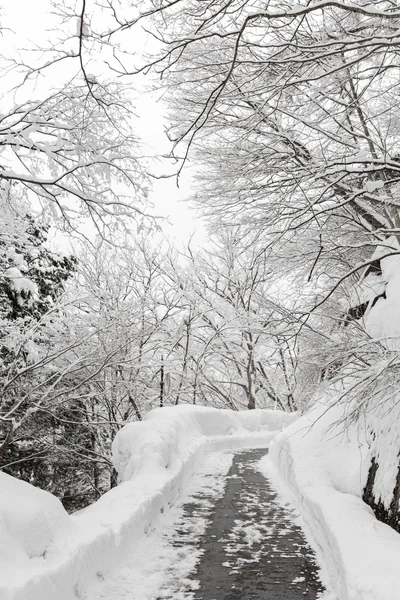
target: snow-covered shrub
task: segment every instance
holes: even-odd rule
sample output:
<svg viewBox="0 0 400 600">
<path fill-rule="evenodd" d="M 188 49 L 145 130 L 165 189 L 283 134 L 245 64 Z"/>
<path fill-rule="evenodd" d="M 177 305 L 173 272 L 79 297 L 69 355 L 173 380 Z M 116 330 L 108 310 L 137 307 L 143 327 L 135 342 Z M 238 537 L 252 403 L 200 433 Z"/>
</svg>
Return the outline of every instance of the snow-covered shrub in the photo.
<svg viewBox="0 0 400 600">
<path fill-rule="evenodd" d="M 29 566 L 29 559 L 44 557 L 57 535 L 62 531 L 67 532 L 71 527 L 71 522 L 61 503 L 56 497 L 25 482 L 17 479 L 4 473 L 0 473 L 0 572 L 7 568 L 8 563 L 12 563 L 13 569 Z M 1 577 L 6 577 L 8 573 L 4 572 Z"/>
<path fill-rule="evenodd" d="M 59 301 L 64 291 L 66 281 L 72 276 L 76 265 L 75 258 L 50 251 L 46 243 L 49 228 L 29 214 L 24 203 L 0 197 L 0 404 L 0 466 L 20 478 L 52 489 L 57 478 L 55 470 L 50 464 L 57 455 L 56 449 L 59 441 L 59 430 L 48 410 L 54 407 L 49 400 L 45 400 L 50 390 L 56 388 L 57 379 L 55 362 L 65 331 L 64 313 Z"/>
</svg>

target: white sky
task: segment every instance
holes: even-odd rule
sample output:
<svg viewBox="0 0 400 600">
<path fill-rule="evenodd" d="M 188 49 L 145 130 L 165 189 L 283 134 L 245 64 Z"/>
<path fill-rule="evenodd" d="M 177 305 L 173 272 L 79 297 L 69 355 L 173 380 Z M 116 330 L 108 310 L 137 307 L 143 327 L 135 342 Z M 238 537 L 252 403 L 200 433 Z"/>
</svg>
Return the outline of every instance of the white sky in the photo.
<svg viewBox="0 0 400 600">
<path fill-rule="evenodd" d="M 47 36 L 46 29 L 50 27 L 52 19 L 50 14 L 51 8 L 49 0 L 1 0 L 0 9 L 0 15 L 2 27 L 11 29 L 0 39 L 0 54 L 7 56 L 12 52 L 12 46 L 23 49 L 34 44 L 45 45 Z M 154 205 L 154 214 L 167 218 L 170 223 L 163 226 L 164 233 L 170 238 L 185 241 L 195 232 L 194 243 L 201 243 L 206 237 L 205 231 L 200 221 L 196 219 L 184 202 L 190 192 L 189 177 L 184 175 L 180 181 L 180 188 L 176 186 L 175 178 L 154 180 L 153 189 L 149 195 L 149 199 Z M 147 94 L 143 94 L 136 102 L 136 112 L 139 117 L 137 132 L 149 149 L 149 153 L 160 154 L 169 154 L 169 143 L 164 132 L 165 126 L 161 104 Z M 172 170 L 167 160 L 164 167 L 159 162 L 155 170 L 160 174 Z M 67 69 L 67 65 L 63 62 L 63 69 Z M 2 74 L 3 84 L 6 80 Z"/>
<path fill-rule="evenodd" d="M 175 177 L 159 179 L 153 179 L 153 189 L 149 196 L 150 201 L 155 204 L 155 214 L 168 218 L 171 224 L 165 231 L 169 237 L 185 241 L 196 231 L 194 242 L 200 243 L 205 238 L 206 234 L 200 219 L 196 219 L 185 202 L 190 194 L 190 175 L 185 170 L 179 181 L 179 189 L 177 186 Z M 162 107 L 154 100 L 145 94 L 136 104 L 140 121 L 138 133 L 148 147 L 151 154 L 167 154 L 170 150 L 170 144 L 164 132 L 166 126 L 162 112 Z M 166 160 L 165 167 L 160 163 L 155 165 L 154 171 L 158 175 L 166 174 L 171 172 L 171 166 Z"/>
</svg>

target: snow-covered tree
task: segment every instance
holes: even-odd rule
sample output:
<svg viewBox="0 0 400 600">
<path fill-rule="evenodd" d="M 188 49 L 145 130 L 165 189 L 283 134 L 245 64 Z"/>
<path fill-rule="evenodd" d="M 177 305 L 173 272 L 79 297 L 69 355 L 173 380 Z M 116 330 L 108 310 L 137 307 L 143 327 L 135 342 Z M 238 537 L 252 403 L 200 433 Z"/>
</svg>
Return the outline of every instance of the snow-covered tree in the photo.
<svg viewBox="0 0 400 600">
<path fill-rule="evenodd" d="M 387 236 L 400 226 L 396 196 L 399 185 L 398 119 L 392 118 L 398 111 L 399 94 L 397 52 L 392 40 L 396 34 L 399 15 L 390 1 L 366 6 L 327 2 L 293 6 L 289 3 L 211 2 L 205 12 L 197 2 L 182 0 L 175 3 L 163 2 L 156 8 L 142 5 L 135 19 L 118 12 L 120 35 L 141 20 L 149 21 L 160 42 L 159 52 L 149 63 L 162 77 L 162 86 L 170 89 L 171 123 L 170 135 L 176 142 L 176 155 L 185 158 L 192 156 L 200 166 L 196 204 L 217 226 L 244 223 L 263 232 L 266 246 L 282 250 L 291 261 L 301 258 L 306 278 L 316 276 L 322 271 L 332 278 L 324 292 L 329 293 L 339 280 L 354 271 L 359 274 L 375 247 L 386 243 Z"/>
<path fill-rule="evenodd" d="M 1 441 L 0 452 L 3 462 L 10 463 L 19 460 L 23 448 L 29 446 L 28 452 L 38 452 L 38 446 L 30 438 L 36 438 L 41 427 L 38 423 L 37 410 L 41 402 L 47 407 L 45 399 L 47 388 L 54 383 L 54 374 L 51 370 L 52 360 L 58 349 L 65 330 L 62 297 L 66 283 L 72 276 L 76 268 L 76 260 L 73 256 L 63 255 L 50 250 L 46 244 L 48 227 L 33 219 L 24 203 L 13 204 L 3 201 L 1 205 L 0 226 L 0 387 L 0 437 Z"/>
<path fill-rule="evenodd" d="M 36 212 L 40 207 L 66 228 L 75 229 L 90 221 L 95 224 L 99 233 L 105 233 L 116 217 L 125 221 L 131 218 L 140 219 L 144 216 L 148 184 L 139 141 L 135 131 L 136 118 L 134 109 L 132 87 L 115 78 L 107 66 L 107 58 L 102 50 L 107 43 L 96 45 L 96 27 L 99 5 L 83 1 L 80 6 L 71 1 L 52 4 L 49 0 L 48 11 L 36 16 L 44 25 L 34 30 L 30 46 L 19 30 L 19 22 L 9 24 L 5 11 L 1 61 L 3 101 L 0 119 L 0 184 L 4 194 L 12 193 L 20 198 L 24 196 L 34 203 Z"/>
<path fill-rule="evenodd" d="M 306 385 L 308 394 L 311 386 L 319 376 L 317 368 L 306 377 L 305 373 L 301 384 L 299 379 L 298 324 L 295 312 L 296 306 L 295 299 L 289 297 L 289 286 L 285 285 L 286 303 L 279 297 L 279 285 L 265 252 L 250 233 L 239 227 L 223 231 L 214 238 L 214 244 L 203 250 L 189 250 L 187 254 L 163 270 L 174 287 L 181 290 L 180 304 L 181 309 L 174 317 L 176 327 L 169 326 L 171 341 L 164 354 L 165 370 L 170 376 L 169 403 L 187 402 L 229 407 L 233 409 L 278 406 L 286 411 L 304 405 Z M 307 323 L 306 332 L 312 331 L 312 326 Z"/>
</svg>

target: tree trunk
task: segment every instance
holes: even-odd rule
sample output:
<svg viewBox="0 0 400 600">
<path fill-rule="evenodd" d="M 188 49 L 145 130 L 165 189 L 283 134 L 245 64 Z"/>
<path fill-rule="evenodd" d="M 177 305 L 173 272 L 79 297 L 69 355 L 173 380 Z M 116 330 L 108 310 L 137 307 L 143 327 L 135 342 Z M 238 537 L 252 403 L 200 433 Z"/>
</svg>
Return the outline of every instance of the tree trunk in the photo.
<svg viewBox="0 0 400 600">
<path fill-rule="evenodd" d="M 161 359 L 160 378 L 160 407 L 163 407 L 164 403 L 164 392 L 165 388 L 164 379 L 164 360 L 162 355 Z"/>
</svg>

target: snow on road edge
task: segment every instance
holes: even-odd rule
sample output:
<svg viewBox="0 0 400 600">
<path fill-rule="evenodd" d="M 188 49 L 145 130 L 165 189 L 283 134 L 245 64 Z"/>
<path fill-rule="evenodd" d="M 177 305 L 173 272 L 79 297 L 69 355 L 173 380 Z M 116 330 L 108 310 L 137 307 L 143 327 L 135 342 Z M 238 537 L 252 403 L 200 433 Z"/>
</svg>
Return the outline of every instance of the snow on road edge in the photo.
<svg viewBox="0 0 400 600">
<path fill-rule="evenodd" d="M 338 405 L 327 410 L 327 406 L 319 406 L 277 435 L 271 444 L 269 454 L 272 464 L 300 514 L 309 534 L 314 540 L 317 552 L 321 554 L 329 575 L 330 585 L 340 600 L 398 600 L 400 587 L 400 536 L 391 528 L 377 520 L 372 511 L 361 499 L 362 492 L 367 476 L 368 462 L 365 455 L 367 444 L 363 443 L 362 432 L 354 425 L 349 425 L 345 432 L 338 423 L 343 417 L 343 408 Z"/>
<path fill-rule="evenodd" d="M 201 540 L 212 520 L 215 504 L 224 494 L 227 482 L 226 478 L 233 463 L 234 452 L 217 451 L 208 454 L 197 467 L 195 472 L 185 486 L 183 492 L 168 512 L 161 517 L 149 530 L 147 535 L 142 535 L 137 543 L 131 544 L 126 555 L 116 568 L 90 586 L 83 595 L 84 600 L 128 600 L 132 600 L 133 596 L 139 600 L 169 599 L 180 600 L 193 600 L 194 592 L 199 588 L 199 582 L 196 578 L 196 570 L 203 553 L 201 546 Z"/>
</svg>

